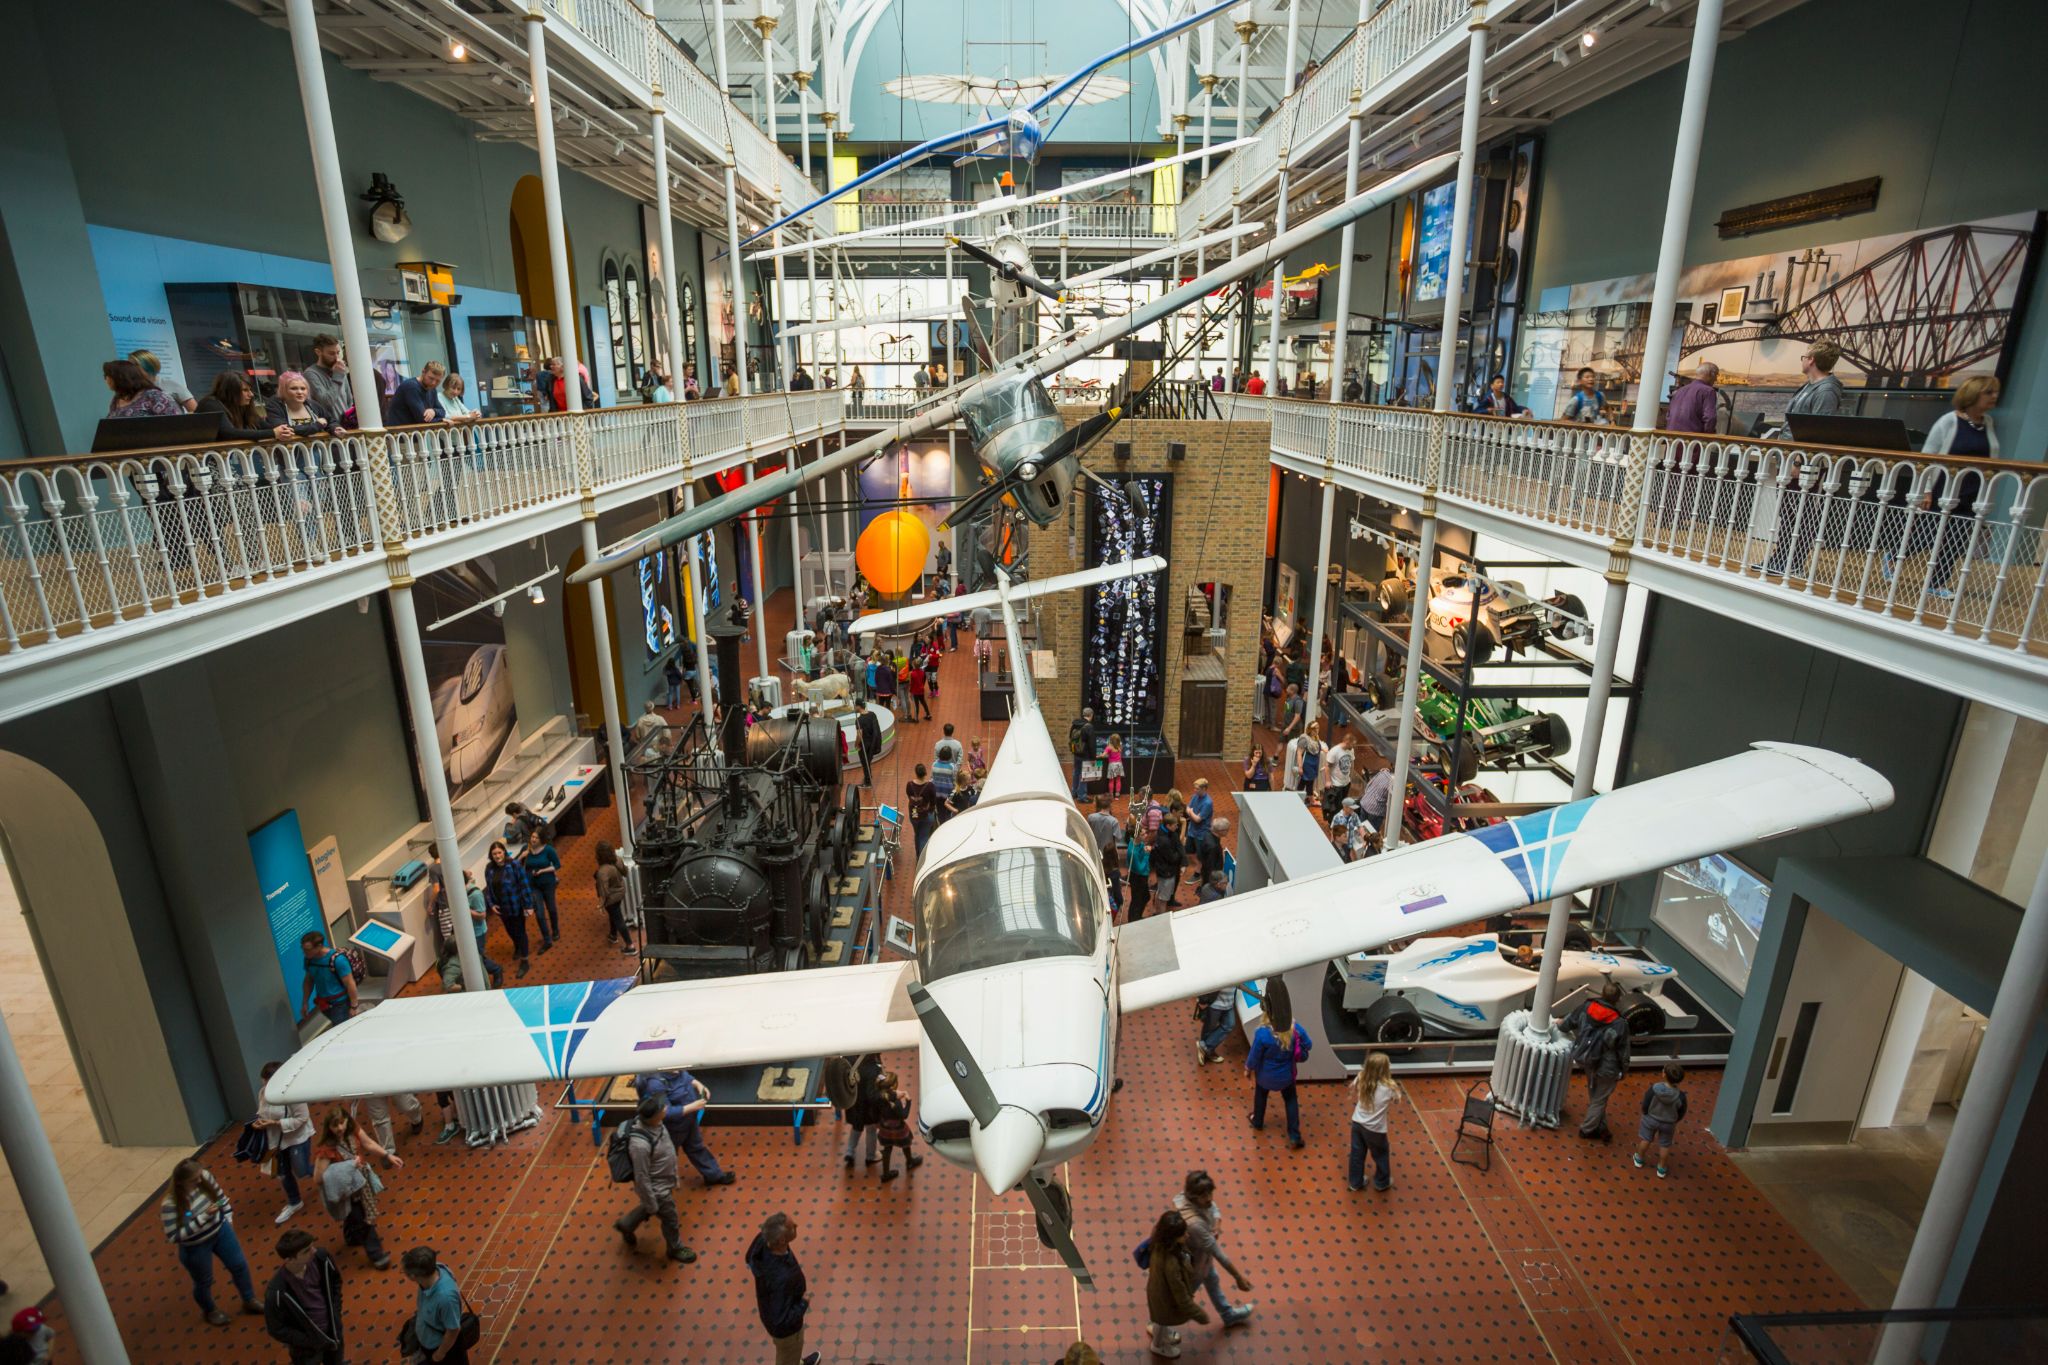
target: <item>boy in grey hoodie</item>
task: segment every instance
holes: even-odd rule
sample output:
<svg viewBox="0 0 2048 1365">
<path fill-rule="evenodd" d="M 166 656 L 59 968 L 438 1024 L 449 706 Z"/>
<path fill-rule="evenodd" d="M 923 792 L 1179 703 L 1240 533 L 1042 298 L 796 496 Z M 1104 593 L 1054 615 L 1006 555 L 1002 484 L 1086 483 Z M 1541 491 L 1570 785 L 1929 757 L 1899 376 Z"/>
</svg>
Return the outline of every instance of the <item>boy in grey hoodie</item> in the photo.
<svg viewBox="0 0 2048 1365">
<path fill-rule="evenodd" d="M 1656 1173 L 1661 1179 L 1668 1176 L 1669 1155 L 1677 1123 L 1683 1119 L 1687 1108 L 1687 1098 L 1681 1087 L 1685 1071 L 1677 1062 L 1670 1062 L 1663 1068 L 1663 1078 L 1645 1092 L 1641 1105 L 1642 1116 L 1639 1125 L 1639 1143 L 1632 1156 L 1632 1164 L 1639 1169 L 1644 1165 L 1644 1158 L 1653 1139 L 1659 1148 Z"/>
</svg>

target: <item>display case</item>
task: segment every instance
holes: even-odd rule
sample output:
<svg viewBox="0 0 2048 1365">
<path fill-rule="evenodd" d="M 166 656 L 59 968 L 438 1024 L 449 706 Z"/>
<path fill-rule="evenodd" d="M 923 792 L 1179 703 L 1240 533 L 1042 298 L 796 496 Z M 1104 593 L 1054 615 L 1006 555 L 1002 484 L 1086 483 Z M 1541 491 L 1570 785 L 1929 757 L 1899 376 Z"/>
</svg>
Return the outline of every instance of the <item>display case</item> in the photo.
<svg viewBox="0 0 2048 1365">
<path fill-rule="evenodd" d="M 274 395 L 277 376 L 286 371 L 304 369 L 313 363 L 313 338 L 341 333 L 338 303 L 333 294 L 242 283 L 183 283 L 164 286 L 187 386 L 196 394 L 205 394 L 221 372 L 240 371 L 248 376 L 262 397 Z M 374 363 L 388 388 L 429 361 L 450 362 L 446 308 L 429 303 L 366 299 L 366 323 Z"/>
<path fill-rule="evenodd" d="M 471 376 L 471 403 L 487 416 L 514 416 L 539 410 L 533 383 L 541 365 L 555 352 L 553 322 L 543 319 L 513 315 L 471 317 L 469 321 L 472 359 L 476 373 Z"/>
</svg>

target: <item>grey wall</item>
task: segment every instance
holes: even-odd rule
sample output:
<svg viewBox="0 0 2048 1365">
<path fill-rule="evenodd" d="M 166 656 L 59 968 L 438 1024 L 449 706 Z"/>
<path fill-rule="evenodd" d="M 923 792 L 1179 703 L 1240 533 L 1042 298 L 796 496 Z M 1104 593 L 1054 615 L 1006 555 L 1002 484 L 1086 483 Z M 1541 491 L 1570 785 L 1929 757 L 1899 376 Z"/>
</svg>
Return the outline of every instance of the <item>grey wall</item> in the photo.
<svg viewBox="0 0 2048 1365">
<path fill-rule="evenodd" d="M 1640 668 L 1641 685 L 1622 783 L 1632 783 L 1736 753 L 1756 740 L 1780 740 L 1828 747 L 1872 765 L 1893 784 L 1897 798 L 1889 810 L 1729 853 L 1769 879 L 1780 857 L 1916 853 L 1922 849 L 1943 781 L 1963 703 L 1952 695 L 1669 598 L 1658 598 Z M 1650 920 L 1655 876 L 1622 883 L 1614 899 L 1615 924 L 1627 928 L 1647 926 L 1651 950 L 1678 968 L 1687 986 L 1730 1021 L 1740 1003 L 1735 993 Z"/>
<path fill-rule="evenodd" d="M 1805 246 L 2048 207 L 2048 100 L 2022 96 L 2038 85 L 2037 56 L 2048 44 L 2048 9 L 2032 0 L 1954 0 L 1934 6 L 1911 0 L 1812 0 L 1719 49 L 1688 239 L 1687 264 L 1798 250 Z M 1532 290 L 1654 270 L 1684 74 L 1682 66 L 1644 80 L 1554 123 L 1545 132 L 1539 229 L 1533 247 Z M 2036 283 L 2000 417 L 2006 457 L 2040 459 L 2048 432 L 2048 271 Z M 1874 175 L 1884 178 L 1877 210 L 1841 221 L 1722 241 L 1712 224 L 1728 208 Z"/>
<path fill-rule="evenodd" d="M 138 953 L 150 971 L 154 1010 L 167 1042 L 177 1083 L 196 1132 L 213 1133 L 232 1113 L 220 1084 L 187 966 L 193 959 L 173 920 L 132 774 L 114 693 L 107 692 L 59 704 L 27 719 L 0 725 L 0 747 L 31 759 L 64 780 L 90 809 L 108 849 Z M 66 1000 L 69 1010 L 90 1006 L 73 995 Z M 271 967 L 277 995 L 282 996 L 282 980 Z"/>
</svg>

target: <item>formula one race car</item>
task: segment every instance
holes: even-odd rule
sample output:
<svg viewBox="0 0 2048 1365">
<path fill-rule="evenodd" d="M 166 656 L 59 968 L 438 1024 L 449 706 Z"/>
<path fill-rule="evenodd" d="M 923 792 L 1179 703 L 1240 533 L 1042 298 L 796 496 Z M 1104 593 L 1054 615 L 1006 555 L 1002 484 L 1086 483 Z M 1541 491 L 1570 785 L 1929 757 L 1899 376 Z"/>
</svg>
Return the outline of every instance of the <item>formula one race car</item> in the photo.
<svg viewBox="0 0 2048 1365">
<path fill-rule="evenodd" d="M 1429 1035 L 1492 1036 L 1510 1011 L 1528 1007 L 1536 984 L 1539 953 L 1505 947 L 1498 935 L 1488 934 L 1465 938 L 1421 938 L 1392 955 L 1358 954 L 1331 963 L 1331 990 L 1341 992 L 1341 1007 L 1355 1017 L 1373 1042 L 1414 1043 Z M 1664 992 L 1675 973 L 1669 965 L 1569 946 L 1561 953 L 1555 1007 L 1560 1017 L 1611 979 L 1623 988 L 1621 1008 L 1634 1035 L 1695 1028 L 1700 1021 Z M 1581 929 L 1569 941 L 1587 942 Z"/>
</svg>

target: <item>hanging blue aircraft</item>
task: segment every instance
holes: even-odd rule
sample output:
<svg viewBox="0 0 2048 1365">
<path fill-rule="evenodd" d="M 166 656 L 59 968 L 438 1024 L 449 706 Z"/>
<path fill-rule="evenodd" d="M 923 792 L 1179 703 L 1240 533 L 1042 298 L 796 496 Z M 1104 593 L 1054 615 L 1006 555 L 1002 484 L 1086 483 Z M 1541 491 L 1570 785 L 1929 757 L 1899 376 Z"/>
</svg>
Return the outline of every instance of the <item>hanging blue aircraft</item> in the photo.
<svg viewBox="0 0 2048 1365">
<path fill-rule="evenodd" d="M 930 139 L 891 158 L 761 229 L 746 239 L 747 244 L 880 177 L 945 150 L 982 139 L 988 140 L 963 155 L 974 156 L 1005 155 L 1028 162 L 1034 161 L 1052 130 L 1042 122 L 1045 112 L 1083 84 L 1099 69 L 1137 54 L 1213 18 L 1245 0 L 1223 0 L 1119 46 L 1084 65 L 1036 99 L 992 117 L 969 128 Z"/>
</svg>

